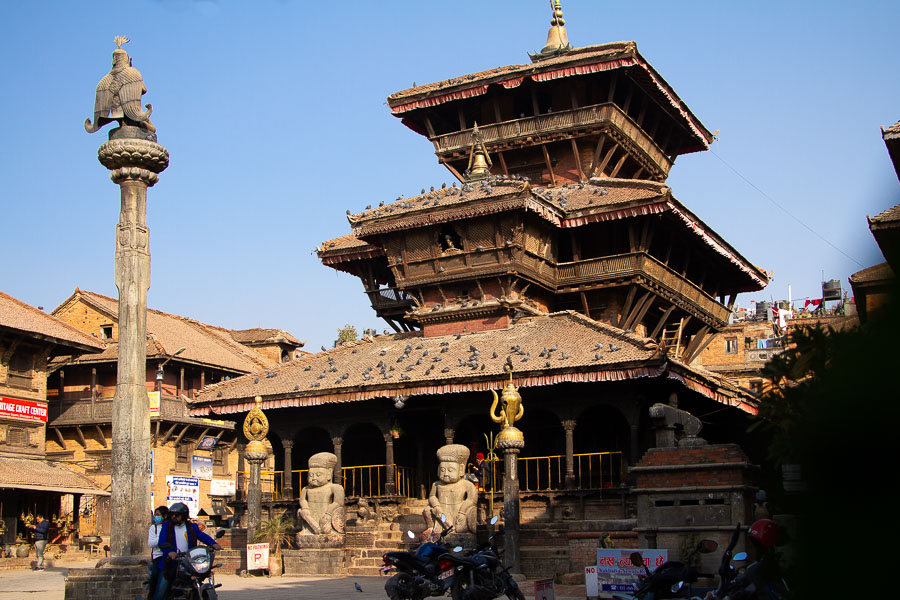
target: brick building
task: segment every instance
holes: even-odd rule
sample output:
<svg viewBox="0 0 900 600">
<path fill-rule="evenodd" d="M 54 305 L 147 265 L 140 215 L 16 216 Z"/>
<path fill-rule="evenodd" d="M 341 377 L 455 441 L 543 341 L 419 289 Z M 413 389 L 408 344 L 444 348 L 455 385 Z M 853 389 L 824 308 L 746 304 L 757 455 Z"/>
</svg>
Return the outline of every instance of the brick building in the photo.
<svg viewBox="0 0 900 600">
<path fill-rule="evenodd" d="M 181 483 L 195 486 L 199 509 L 208 515 L 228 515 L 224 501 L 230 498 L 238 467 L 237 438 L 233 422 L 192 417 L 187 414 L 186 401 L 195 397 L 204 386 L 291 360 L 302 342 L 282 330 L 228 330 L 169 313 L 147 309 L 147 372 L 146 383 L 151 409 L 150 426 L 153 468 L 151 488 L 155 505 L 167 503 L 167 485 L 173 477 L 192 478 Z M 75 288 L 75 292 L 52 312 L 55 317 L 86 334 L 102 346 L 102 352 L 87 356 L 58 357 L 51 362 L 52 371 L 47 382 L 49 409 L 47 453 L 57 460 L 75 465 L 107 490 L 110 482 L 111 418 L 116 382 L 118 338 L 118 308 L 116 299 Z M 108 506 L 101 500 L 96 511 L 96 530 L 108 534 Z"/>
<path fill-rule="evenodd" d="M 48 364 L 61 355 L 76 355 L 99 352 L 104 345 L 91 337 L 38 309 L 0 292 L 0 547 L 5 548 L 26 532 L 23 526 L 33 523 L 35 514 L 41 511 L 51 522 L 51 542 L 66 542 L 78 525 L 78 508 L 83 495 L 90 499 L 108 494 L 91 479 L 47 456 L 45 450 L 46 424 L 48 415 L 47 382 Z"/>
</svg>

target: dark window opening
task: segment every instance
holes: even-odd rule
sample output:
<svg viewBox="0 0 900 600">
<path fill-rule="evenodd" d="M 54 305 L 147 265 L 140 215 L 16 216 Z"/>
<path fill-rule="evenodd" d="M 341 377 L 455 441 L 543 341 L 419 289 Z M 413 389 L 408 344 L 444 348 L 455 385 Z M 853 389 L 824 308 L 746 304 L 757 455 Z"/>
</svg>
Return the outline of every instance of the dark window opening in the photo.
<svg viewBox="0 0 900 600">
<path fill-rule="evenodd" d="M 737 354 L 738 350 L 737 337 L 729 337 L 725 339 L 725 354 Z"/>
<path fill-rule="evenodd" d="M 671 500 L 656 500 L 655 502 L 655 506 L 658 507 L 670 507 L 675 506 L 675 501 Z"/>
<path fill-rule="evenodd" d="M 113 325 L 103 325 L 100 327 L 101 331 L 101 339 L 106 340 L 111 340 L 113 337 Z"/>
<path fill-rule="evenodd" d="M 442 251 L 455 250 L 462 250 L 462 243 L 460 235 L 449 225 L 445 225 L 440 231 L 438 240 L 441 246 Z"/>
</svg>

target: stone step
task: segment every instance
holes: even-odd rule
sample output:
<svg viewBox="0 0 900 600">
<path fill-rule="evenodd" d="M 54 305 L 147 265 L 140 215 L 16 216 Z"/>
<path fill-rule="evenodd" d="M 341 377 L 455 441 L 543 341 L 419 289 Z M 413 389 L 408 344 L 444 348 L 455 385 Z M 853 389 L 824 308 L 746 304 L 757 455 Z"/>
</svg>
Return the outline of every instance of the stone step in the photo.
<svg viewBox="0 0 900 600">
<path fill-rule="evenodd" d="M 563 558 L 568 559 L 569 555 L 569 551 L 567 546 L 546 546 L 542 547 L 520 547 L 520 553 L 523 558 L 537 558 L 541 557 L 548 558 Z"/>
<path fill-rule="evenodd" d="M 352 566 L 347 569 L 347 574 L 350 576 L 365 576 L 370 577 L 381 576 L 383 575 L 380 570 L 380 567 L 360 567 Z"/>
</svg>

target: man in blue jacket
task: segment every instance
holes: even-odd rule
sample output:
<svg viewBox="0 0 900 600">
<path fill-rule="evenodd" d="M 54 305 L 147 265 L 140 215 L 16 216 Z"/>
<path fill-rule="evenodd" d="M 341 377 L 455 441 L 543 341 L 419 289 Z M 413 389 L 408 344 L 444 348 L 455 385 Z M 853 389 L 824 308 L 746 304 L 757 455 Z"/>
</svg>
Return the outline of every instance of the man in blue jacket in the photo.
<svg viewBox="0 0 900 600">
<path fill-rule="evenodd" d="M 199 541 L 218 550 L 222 549 L 214 539 L 202 532 L 196 524 L 188 519 L 189 513 L 188 507 L 183 503 L 178 502 L 172 505 L 169 510 L 169 521 L 164 523 L 160 531 L 158 546 L 164 553 L 160 558 L 156 559 L 158 561 L 159 577 L 155 593 L 154 600 L 164 600 L 167 594 L 173 578 L 176 554 L 180 552 L 185 552 L 196 547 Z"/>
<path fill-rule="evenodd" d="M 49 527 L 50 523 L 46 520 L 42 514 L 36 514 L 36 523 L 32 525 L 27 526 L 33 530 L 33 538 L 36 556 L 36 570 L 44 570 L 44 550 L 48 542 Z"/>
</svg>

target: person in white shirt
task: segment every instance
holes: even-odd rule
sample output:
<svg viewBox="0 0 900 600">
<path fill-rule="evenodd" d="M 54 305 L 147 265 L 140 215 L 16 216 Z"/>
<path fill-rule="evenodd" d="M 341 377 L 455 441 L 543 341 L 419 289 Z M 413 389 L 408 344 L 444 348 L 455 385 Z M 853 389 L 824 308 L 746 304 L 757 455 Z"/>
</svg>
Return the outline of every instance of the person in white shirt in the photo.
<svg viewBox="0 0 900 600">
<path fill-rule="evenodd" d="M 159 563 L 158 559 L 162 557 L 163 553 L 158 546 L 160 531 L 168 516 L 168 508 L 164 504 L 155 509 L 153 517 L 153 522 L 150 526 L 148 534 L 148 545 L 151 550 L 151 561 L 148 567 L 149 573 L 149 582 L 148 599 L 152 599 L 155 593 L 156 586 L 159 578 Z"/>
</svg>

